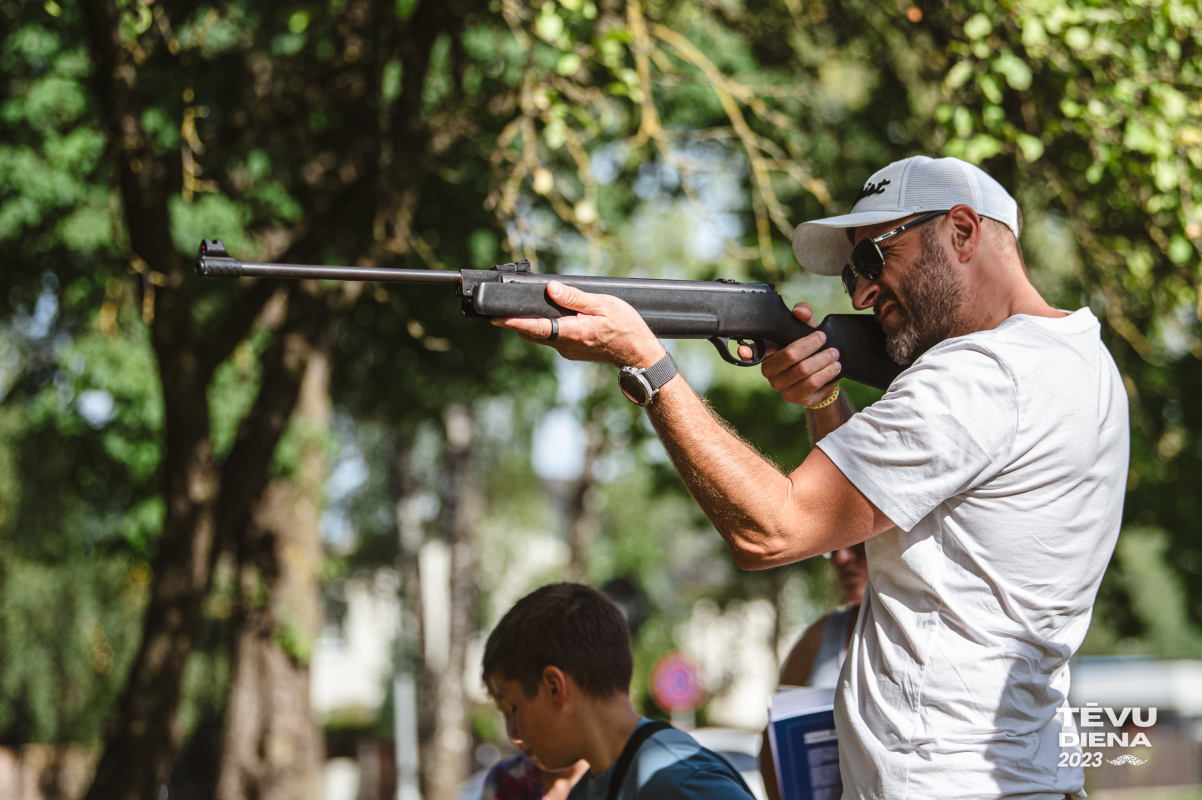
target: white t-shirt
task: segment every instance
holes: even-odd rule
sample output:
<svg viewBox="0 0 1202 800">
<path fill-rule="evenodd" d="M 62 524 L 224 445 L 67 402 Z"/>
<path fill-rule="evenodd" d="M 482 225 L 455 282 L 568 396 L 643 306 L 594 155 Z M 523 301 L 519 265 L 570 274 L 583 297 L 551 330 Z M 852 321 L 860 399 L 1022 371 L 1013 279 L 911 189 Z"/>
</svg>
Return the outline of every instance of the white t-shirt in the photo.
<svg viewBox="0 0 1202 800">
<path fill-rule="evenodd" d="M 1099 337 L 1099 323 L 1087 308 L 1057 320 L 1016 314 L 995 329 L 941 342 L 896 379 L 884 397 L 822 440 L 819 445 L 849 480 L 898 527 L 866 542 L 870 579 L 835 703 L 845 799 L 1062 798 L 1083 788 L 1082 768 L 1059 768 L 1060 707 L 1069 691 L 1068 661 L 1085 637 L 1095 596 L 1118 535 L 1128 469 L 1129 444 L 1127 398 L 1120 375 Z"/>
</svg>

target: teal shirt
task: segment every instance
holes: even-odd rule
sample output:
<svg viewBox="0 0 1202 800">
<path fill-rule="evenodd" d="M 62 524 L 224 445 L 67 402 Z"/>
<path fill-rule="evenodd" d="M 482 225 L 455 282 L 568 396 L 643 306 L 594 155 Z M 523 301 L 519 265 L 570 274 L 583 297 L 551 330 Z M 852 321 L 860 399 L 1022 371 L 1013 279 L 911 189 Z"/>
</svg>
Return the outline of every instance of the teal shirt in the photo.
<svg viewBox="0 0 1202 800">
<path fill-rule="evenodd" d="M 753 796 L 739 774 L 728 762 L 700 745 L 688 734 L 677 729 L 658 731 L 643 743 L 632 762 L 617 796 L 618 800 L 751 800 Z M 613 765 L 596 778 L 587 772 L 571 791 L 567 800 L 607 800 Z M 640 725 L 650 721 L 644 718 Z"/>
</svg>

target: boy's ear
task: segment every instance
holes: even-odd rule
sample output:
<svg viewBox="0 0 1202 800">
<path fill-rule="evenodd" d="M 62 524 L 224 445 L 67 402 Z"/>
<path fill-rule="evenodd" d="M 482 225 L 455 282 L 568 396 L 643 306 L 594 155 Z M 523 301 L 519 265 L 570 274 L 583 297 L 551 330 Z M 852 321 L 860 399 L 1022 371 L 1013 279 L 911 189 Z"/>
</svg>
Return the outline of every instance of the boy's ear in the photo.
<svg viewBox="0 0 1202 800">
<path fill-rule="evenodd" d="M 569 699 L 569 695 L 572 690 L 567 675 L 560 668 L 553 666 L 546 666 L 542 674 L 542 683 L 553 703 L 556 707 L 562 709 Z"/>
</svg>

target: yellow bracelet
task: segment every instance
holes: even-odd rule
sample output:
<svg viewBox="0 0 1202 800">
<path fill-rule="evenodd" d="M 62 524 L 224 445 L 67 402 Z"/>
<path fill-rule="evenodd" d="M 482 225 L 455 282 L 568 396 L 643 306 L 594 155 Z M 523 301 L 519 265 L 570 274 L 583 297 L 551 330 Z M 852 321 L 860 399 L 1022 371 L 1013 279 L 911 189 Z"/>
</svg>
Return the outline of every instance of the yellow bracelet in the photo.
<svg viewBox="0 0 1202 800">
<path fill-rule="evenodd" d="M 807 409 L 812 410 L 818 410 L 827 407 L 836 401 L 839 397 L 841 388 L 840 382 L 836 381 L 834 389 L 830 396 L 818 404 L 811 406 L 806 406 Z"/>
</svg>

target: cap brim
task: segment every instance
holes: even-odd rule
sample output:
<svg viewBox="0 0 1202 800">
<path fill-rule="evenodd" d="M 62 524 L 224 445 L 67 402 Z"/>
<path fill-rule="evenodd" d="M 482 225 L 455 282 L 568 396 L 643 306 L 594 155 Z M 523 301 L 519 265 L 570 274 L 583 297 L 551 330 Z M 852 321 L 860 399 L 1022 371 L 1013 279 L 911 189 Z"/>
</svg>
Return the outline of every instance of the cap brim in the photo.
<svg viewBox="0 0 1202 800">
<path fill-rule="evenodd" d="M 800 264 L 807 270 L 815 274 L 832 276 L 840 275 L 850 256 L 853 246 L 846 236 L 846 229 L 877 224 L 911 216 L 914 212 L 893 210 L 876 210 L 855 213 L 802 223 L 794 231 L 792 242 L 793 250 Z"/>
</svg>

